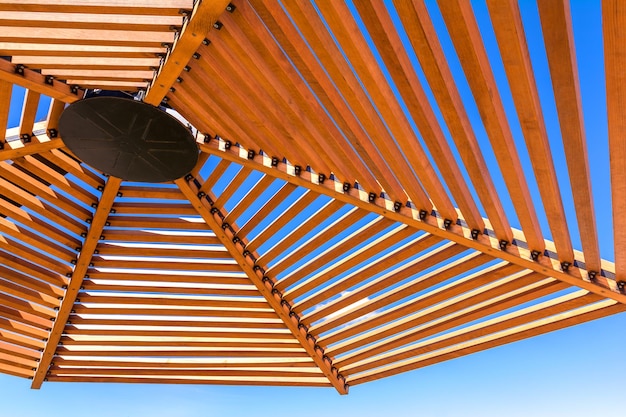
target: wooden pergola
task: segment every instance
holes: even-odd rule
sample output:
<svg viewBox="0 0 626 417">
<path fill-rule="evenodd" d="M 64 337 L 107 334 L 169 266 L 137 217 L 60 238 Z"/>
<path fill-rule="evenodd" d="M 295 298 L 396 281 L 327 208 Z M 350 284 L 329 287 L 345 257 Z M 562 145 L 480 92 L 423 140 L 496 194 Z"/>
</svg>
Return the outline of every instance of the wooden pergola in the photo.
<svg viewBox="0 0 626 417">
<path fill-rule="evenodd" d="M 626 307 L 626 167 L 626 70 L 626 1 L 604 0 L 602 6 L 615 255 L 615 264 L 600 258 L 570 10 L 567 0 L 540 0 L 538 6 L 569 184 L 559 184 L 520 11 L 516 1 L 486 0 L 500 56 L 488 53 L 472 5 L 466 0 L 440 0 L 437 5 L 485 131 L 478 131 L 428 8 L 421 0 L 345 1 L 185 0 L 0 0 L 0 93 L 0 372 L 31 379 L 33 389 L 48 381 L 232 384 L 334 387 L 342 395 L 352 386 L 625 311 Z M 200 158 L 192 173 L 169 184 L 134 183 L 108 176 L 82 163 L 65 147 L 57 129 L 65 106 L 82 98 L 86 88 L 142 92 L 145 103 L 170 106 L 196 129 Z M 494 59 L 502 60 L 530 165 L 524 164 L 492 67 Z M 506 209 L 492 177 L 501 177 L 514 210 Z M 20 125 L 8 126 L 9 116 L 22 93 Z M 576 216 L 566 216 L 562 196 L 572 194 Z M 50 98 L 47 119 L 37 122 L 37 109 Z M 573 248 L 571 233 L 580 233 L 581 252 Z M 528 181 L 536 182 L 539 196 L 530 194 Z M 492 151 L 496 162 L 489 165 L 483 149 Z"/>
</svg>

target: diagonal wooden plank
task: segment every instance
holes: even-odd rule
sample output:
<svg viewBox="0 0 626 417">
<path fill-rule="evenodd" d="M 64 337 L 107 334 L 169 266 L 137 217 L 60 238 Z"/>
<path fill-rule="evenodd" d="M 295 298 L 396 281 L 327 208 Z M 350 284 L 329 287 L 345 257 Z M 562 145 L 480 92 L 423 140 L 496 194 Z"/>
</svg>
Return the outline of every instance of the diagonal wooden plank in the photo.
<svg viewBox="0 0 626 417">
<path fill-rule="evenodd" d="M 425 5 L 420 1 L 412 1 L 393 0 L 394 4 L 409 39 L 444 119 L 461 158 L 498 239 L 512 242 L 512 235 L 507 217 L 497 193 L 486 163 L 450 69 L 438 37 Z M 388 13 L 381 10 L 379 14 Z M 375 5 L 375 1 L 370 1 Z"/>
<path fill-rule="evenodd" d="M 500 94 L 472 7 L 469 2 L 457 0 L 439 0 L 438 5 L 471 89 L 505 182 L 530 248 L 540 253 L 544 251 L 545 245 L 534 205 L 526 181 L 525 176 L 510 128 Z"/>
<path fill-rule="evenodd" d="M 528 152 L 552 235 L 560 261 L 572 263 L 574 258 L 573 250 L 562 199 L 540 102 L 538 90 L 533 71 L 519 7 L 515 1 L 488 0 L 487 3 L 506 73 Z"/>
<path fill-rule="evenodd" d="M 392 202 L 383 198 L 376 198 L 352 187 L 346 191 L 342 188 L 342 184 L 327 180 L 320 184 L 317 175 L 306 171 L 295 174 L 293 167 L 279 161 L 275 168 L 271 164 L 271 159 L 258 154 L 252 159 L 247 159 L 247 150 L 234 146 L 226 150 L 223 142 L 213 141 L 199 145 L 202 151 L 257 170 L 267 175 L 271 175 L 294 185 L 301 186 L 331 197 L 337 200 L 380 215 L 392 220 L 397 221 L 495 257 L 579 287 L 601 296 L 611 298 L 622 303 L 626 303 L 626 295 L 619 290 L 613 276 L 615 271 L 603 270 L 597 275 L 589 277 L 588 271 L 576 262 L 565 271 L 553 252 L 547 251 L 535 260 L 527 243 L 517 236 L 513 244 L 505 246 L 503 251 L 497 238 L 492 237 L 493 232 L 488 229 L 486 234 L 472 236 L 472 231 L 466 225 L 459 223 L 446 225 L 443 219 L 435 213 L 420 212 L 405 206 L 396 211 Z"/>
<path fill-rule="evenodd" d="M 98 243 L 121 184 L 121 179 L 110 176 L 104 187 L 90 226 L 84 241 L 67 289 L 48 339 L 32 382 L 31 388 L 36 389 L 40 388 L 45 378 L 63 332 L 66 323 L 71 312 L 88 268 Z"/>
<path fill-rule="evenodd" d="M 51 85 L 46 82 L 46 76 L 23 67 L 23 73 L 17 73 L 17 65 L 0 58 L 0 80 L 4 80 L 21 86 L 34 91 L 65 102 L 70 103 L 80 99 L 83 95 L 83 90 L 77 88 L 75 89 L 68 85 L 59 81 L 52 81 Z"/>
<path fill-rule="evenodd" d="M 626 73 L 623 68 L 626 63 L 626 3 L 616 0 L 609 0 L 602 3 L 603 28 L 604 38 L 608 125 L 612 199 L 616 275 L 618 280 L 626 280 L 626 252 L 624 248 L 626 241 L 626 141 L 624 134 L 626 127 L 626 118 L 624 112 L 626 104 Z"/>
<path fill-rule="evenodd" d="M 580 236 L 587 270 L 592 271 L 600 271 L 601 262 L 594 208 L 590 171 L 585 133 L 581 96 L 569 2 L 558 0 L 546 0 L 537 3 L 543 30 L 543 34 L 562 137 Z"/>
<path fill-rule="evenodd" d="M 200 46 L 220 14 L 224 12 L 230 0 L 212 0 L 208 1 L 197 1 L 191 15 L 184 24 L 180 34 L 174 43 L 172 50 L 165 61 L 148 91 L 144 101 L 149 104 L 156 105 L 160 104 L 162 99 L 166 96 L 170 88 L 174 83 L 176 79 L 182 72 L 193 55 Z"/>
<path fill-rule="evenodd" d="M 274 280 L 264 274 L 264 268 L 256 263 L 255 255 L 245 248 L 245 243 L 236 237 L 238 231 L 235 226 L 224 222 L 227 213 L 222 208 L 212 205 L 216 199 L 213 195 L 201 192 L 202 184 L 195 179 L 191 174 L 183 179 L 176 180 L 176 183 L 220 241 L 254 284 L 294 336 L 339 393 L 348 394 L 348 387 L 344 379 L 332 365 L 332 361 L 316 343 L 315 337 L 310 334 L 307 327 L 300 323 L 298 315 L 292 310 L 292 306 L 283 297 L 282 293 L 274 287 Z"/>
</svg>

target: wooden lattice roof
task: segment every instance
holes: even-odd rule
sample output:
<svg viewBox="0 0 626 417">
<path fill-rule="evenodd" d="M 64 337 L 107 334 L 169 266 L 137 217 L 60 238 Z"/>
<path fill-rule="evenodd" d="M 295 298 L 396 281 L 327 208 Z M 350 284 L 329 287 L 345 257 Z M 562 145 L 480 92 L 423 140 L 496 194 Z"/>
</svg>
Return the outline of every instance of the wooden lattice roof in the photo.
<svg viewBox="0 0 626 417">
<path fill-rule="evenodd" d="M 416 0 L 333 2 L 242 0 L 109 0 L 1 0 L 0 9 L 0 101 L 0 372 L 31 379 L 36 389 L 46 381 L 142 382 L 330 386 L 345 394 L 351 386 L 625 311 L 626 239 L 625 105 L 626 3 L 608 0 L 602 4 L 614 236 L 616 264 L 600 259 L 589 164 L 570 11 L 568 1 L 541 0 L 538 8 L 561 137 L 549 139 L 519 7 L 515 1 L 486 0 L 499 54 L 488 53 L 471 3 L 461 0 L 441 0 L 437 6 L 467 84 L 462 85 L 430 13 L 435 6 Z M 65 107 L 93 88 L 142 93 L 146 103 L 171 107 L 196 129 L 201 160 L 190 175 L 167 184 L 133 183 L 99 173 L 74 157 L 58 134 L 58 120 Z M 492 66 L 501 59 L 515 112 L 505 106 Z M 571 193 L 576 216 L 566 216 L 562 195 Z M 568 166 L 556 168 L 552 152 L 561 149 Z M 10 125 L 10 112 L 22 110 L 18 125 Z M 36 114 L 49 102 L 47 116 L 40 122 Z M 511 117 L 519 118 L 520 135 L 511 126 Z M 537 183 L 538 195 L 531 195 L 528 182 Z M 473 103 L 459 92 L 469 87 Z M 501 178 L 504 186 L 497 190 L 493 177 Z M 469 113 L 480 115 L 481 130 Z"/>
</svg>

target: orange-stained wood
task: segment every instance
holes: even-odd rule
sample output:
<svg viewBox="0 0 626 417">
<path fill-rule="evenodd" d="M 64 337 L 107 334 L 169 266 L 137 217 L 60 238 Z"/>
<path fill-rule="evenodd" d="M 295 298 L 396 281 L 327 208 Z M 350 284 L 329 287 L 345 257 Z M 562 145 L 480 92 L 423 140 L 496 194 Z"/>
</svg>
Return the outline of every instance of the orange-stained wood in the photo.
<svg viewBox="0 0 626 417">
<path fill-rule="evenodd" d="M 456 0 L 440 0 L 439 6 L 472 92 L 496 157 L 530 249 L 542 253 L 545 248 L 543 237 L 533 202 L 529 192 L 524 173 L 508 123 L 498 89 L 473 11 L 470 3 Z"/>
<path fill-rule="evenodd" d="M 121 182 L 120 178 L 110 177 L 105 185 L 90 227 L 85 238 L 61 306 L 57 313 L 55 322 L 50 334 L 49 339 L 41 356 L 41 360 L 35 373 L 31 387 L 35 389 L 40 389 L 56 350 L 64 328 L 72 309 L 86 272 L 88 268 L 110 212 L 113 202 L 117 195 Z"/>
<path fill-rule="evenodd" d="M 543 35 L 551 76 L 566 159 L 582 247 L 585 254 L 585 263 L 587 271 L 600 271 L 601 265 L 589 163 L 584 122 L 575 48 L 569 3 L 561 0 L 537 2 L 543 30 Z"/>
<path fill-rule="evenodd" d="M 487 3 L 507 76 L 531 162 L 558 256 L 560 261 L 572 263 L 574 259 L 573 250 L 558 182 L 551 152 L 537 87 L 534 76 L 519 7 L 513 0 L 489 0 Z"/>
<path fill-rule="evenodd" d="M 604 33 L 606 83 L 607 93 L 607 107 L 609 127 L 609 146 L 611 178 L 613 221 L 615 256 L 616 280 L 621 281 L 626 280 L 626 253 L 622 250 L 626 244 L 626 228 L 624 222 L 624 216 L 626 216 L 626 163 L 626 142 L 623 131 L 626 127 L 626 118 L 624 114 L 624 109 L 626 105 L 626 75 L 623 68 L 626 63 L 626 31 L 624 25 L 626 21 L 626 5 L 618 1 L 605 1 L 602 5 Z"/>
<path fill-rule="evenodd" d="M 168 92 L 170 87 L 172 86 L 202 42 L 221 13 L 223 13 L 229 2 L 228 0 L 215 0 L 211 1 L 196 2 L 191 15 L 185 23 L 180 34 L 175 41 L 171 51 L 168 55 L 163 65 L 160 69 L 145 97 L 144 101 L 149 104 L 155 105 L 159 105 Z"/>
</svg>

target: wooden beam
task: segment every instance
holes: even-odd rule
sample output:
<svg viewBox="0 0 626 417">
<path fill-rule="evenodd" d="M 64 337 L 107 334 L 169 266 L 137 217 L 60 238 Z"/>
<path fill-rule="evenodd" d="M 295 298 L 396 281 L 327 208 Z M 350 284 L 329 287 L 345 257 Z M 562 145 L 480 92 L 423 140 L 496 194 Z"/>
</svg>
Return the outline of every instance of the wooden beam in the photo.
<svg viewBox="0 0 626 417">
<path fill-rule="evenodd" d="M 560 264 L 550 252 L 545 252 L 550 256 L 539 256 L 535 262 L 532 257 L 531 251 L 521 239 L 516 239 L 517 244 L 508 245 L 502 251 L 499 240 L 488 234 L 479 235 L 473 239 L 469 228 L 463 224 L 452 224 L 446 229 L 442 218 L 427 213 L 421 221 L 418 211 L 408 207 L 403 207 L 396 211 L 392 202 L 380 197 L 370 202 L 367 194 L 360 190 L 353 188 L 343 192 L 342 184 L 327 180 L 320 184 L 317 175 L 306 171 L 301 172 L 299 176 L 295 175 L 293 167 L 280 161 L 276 167 L 272 167 L 270 158 L 258 154 L 252 159 L 247 159 L 247 150 L 234 145 L 226 151 L 223 141 L 212 140 L 208 143 L 200 144 L 200 149 L 204 152 L 232 161 L 283 180 L 290 184 L 307 188 L 367 211 L 381 215 L 391 220 L 403 223 L 421 230 L 523 267 L 558 279 L 602 296 L 611 298 L 622 303 L 626 303 L 626 295 L 619 290 L 613 277 L 614 271 L 604 270 L 593 279 L 589 278 L 585 269 L 573 264 L 566 270 L 562 269 Z"/>
<path fill-rule="evenodd" d="M 189 9 L 193 3 L 193 0 L 160 0 L 156 2 L 152 0 L 133 0 L 131 1 L 119 0 L 27 0 L 3 0 L 0 4 L 0 11 L 56 12 L 63 13 L 117 14 L 166 15 L 179 15 L 180 9 Z"/>
<path fill-rule="evenodd" d="M 298 315 L 293 312 L 291 306 L 283 297 L 280 291 L 273 288 L 274 280 L 264 275 L 264 269 L 255 263 L 251 253 L 245 249 L 243 241 L 235 239 L 237 233 L 236 226 L 223 223 L 225 216 L 222 212 L 222 208 L 212 206 L 204 196 L 208 196 L 214 202 L 215 198 L 209 193 L 200 193 L 201 183 L 189 176 L 184 179 L 176 180 L 177 184 L 221 242 L 228 250 L 233 258 L 238 262 L 251 281 L 266 299 L 275 312 L 282 320 L 307 353 L 314 361 L 332 385 L 341 394 L 348 394 L 348 388 L 343 378 L 332 365 L 331 359 L 325 355 L 322 349 L 316 345 L 314 337 L 310 334 L 305 326 L 300 325 Z"/>
<path fill-rule="evenodd" d="M 0 80 L 0 143 L 4 143 L 5 137 L 6 137 L 5 132 L 7 129 L 8 120 L 11 102 L 12 94 L 12 83 L 8 82 L 4 80 Z"/>
<path fill-rule="evenodd" d="M 626 252 L 624 248 L 626 244 L 626 140 L 624 133 L 626 126 L 626 116 L 623 111 L 626 106 L 626 73 L 624 69 L 626 62 L 626 4 L 617 0 L 607 0 L 602 3 L 603 31 L 604 37 L 607 105 L 612 201 L 616 279 L 620 281 L 626 280 Z"/>
<path fill-rule="evenodd" d="M 462 343 L 409 359 L 356 375 L 349 383 L 355 385 L 403 372 L 420 368 L 464 355 L 466 355 L 527 338 L 536 336 L 618 313 L 623 312 L 626 307 L 622 304 L 617 304 L 610 300 L 605 300 L 598 303 L 594 303 L 560 314 L 515 327 L 510 329 L 487 335 Z"/>
<path fill-rule="evenodd" d="M 572 23 L 569 2 L 561 0 L 546 0 L 537 2 L 548 61 L 563 143 L 582 247 L 585 257 L 586 270 L 591 271 L 600 271 L 601 262 L 596 223 L 583 113 Z M 612 14 L 604 19 L 605 27 L 614 18 Z"/>
<path fill-rule="evenodd" d="M 19 134 L 21 138 L 23 134 L 24 135 L 29 135 L 29 138 L 33 133 L 36 116 L 37 111 L 40 99 L 41 94 L 32 90 L 26 90 L 24 95 L 24 99 L 19 128 Z"/>
<path fill-rule="evenodd" d="M 526 182 L 524 170 L 521 164 L 496 82 L 471 4 L 463 0 L 439 0 L 438 4 L 479 111 L 512 201 L 531 250 L 543 252 L 545 248 L 543 237 L 533 202 Z"/>
<path fill-rule="evenodd" d="M 28 89 L 68 103 L 78 100 L 83 97 L 83 90 L 77 89 L 73 92 L 71 87 L 64 83 L 54 80 L 52 85 L 45 83 L 46 77 L 43 75 L 28 69 L 24 67 L 22 75 L 15 70 L 17 65 L 0 58 L 0 79 L 19 85 Z"/>
<path fill-rule="evenodd" d="M 147 104 L 159 105 L 168 92 L 189 61 L 200 46 L 220 14 L 224 12 L 229 3 L 229 0 L 215 0 L 211 1 L 197 1 L 191 15 L 185 22 L 181 31 L 164 63 L 161 67 L 157 75 L 148 91 L 144 100 Z"/>
<path fill-rule="evenodd" d="M 461 158 L 487 215 L 499 240 L 513 241 L 509 223 L 497 193 L 475 134 L 457 88 L 436 32 L 425 5 L 420 1 L 392 0 L 396 9 L 430 87 Z M 378 7 L 379 15 L 388 14 L 383 8 Z M 373 5 L 377 6 L 378 2 L 370 0 Z"/>
<path fill-rule="evenodd" d="M 572 263 L 574 259 L 573 250 L 562 199 L 540 102 L 538 89 L 535 80 L 518 3 L 513 1 L 488 0 L 487 3 L 514 102 L 543 205 L 560 262 Z"/>
<path fill-rule="evenodd" d="M 101 236 L 121 183 L 121 179 L 110 176 L 105 185 L 93 217 L 92 222 L 84 241 L 68 286 L 46 345 L 42 354 L 41 359 L 34 376 L 31 388 L 36 389 L 40 388 L 45 378 L 55 353 L 66 323 L 73 307 L 85 275 L 92 260 L 93 255 Z"/>
</svg>

